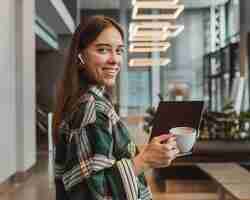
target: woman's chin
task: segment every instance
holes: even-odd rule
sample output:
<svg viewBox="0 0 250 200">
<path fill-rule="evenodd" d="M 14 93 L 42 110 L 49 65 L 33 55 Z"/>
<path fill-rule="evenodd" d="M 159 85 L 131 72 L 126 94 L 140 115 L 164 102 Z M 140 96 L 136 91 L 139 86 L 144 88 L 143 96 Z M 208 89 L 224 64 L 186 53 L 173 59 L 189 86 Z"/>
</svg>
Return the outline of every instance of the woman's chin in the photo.
<svg viewBox="0 0 250 200">
<path fill-rule="evenodd" d="M 104 84 L 106 87 L 110 87 L 114 86 L 116 82 L 115 79 L 108 79 L 110 80 L 106 80 L 105 79 Z"/>
</svg>

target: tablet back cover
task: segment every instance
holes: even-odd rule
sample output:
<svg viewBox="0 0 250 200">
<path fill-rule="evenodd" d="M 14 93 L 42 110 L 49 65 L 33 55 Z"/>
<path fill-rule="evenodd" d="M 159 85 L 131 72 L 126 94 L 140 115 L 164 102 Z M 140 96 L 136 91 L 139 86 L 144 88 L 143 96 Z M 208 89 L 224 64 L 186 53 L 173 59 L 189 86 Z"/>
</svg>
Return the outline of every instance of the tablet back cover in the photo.
<svg viewBox="0 0 250 200">
<path fill-rule="evenodd" d="M 202 101 L 161 101 L 159 104 L 153 123 L 152 132 L 150 138 L 150 139 L 156 136 L 158 136 L 162 134 L 167 134 L 171 128 L 178 127 L 186 126 L 188 127 L 192 127 L 196 129 L 199 129 L 201 119 L 204 106 L 204 102 Z"/>
</svg>

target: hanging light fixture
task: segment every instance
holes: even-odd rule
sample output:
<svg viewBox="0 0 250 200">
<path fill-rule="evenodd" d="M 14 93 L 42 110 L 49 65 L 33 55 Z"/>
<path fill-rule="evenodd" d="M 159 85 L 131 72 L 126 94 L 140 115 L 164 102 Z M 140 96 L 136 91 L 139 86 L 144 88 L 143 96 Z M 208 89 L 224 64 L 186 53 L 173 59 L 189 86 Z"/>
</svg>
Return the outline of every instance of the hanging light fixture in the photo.
<svg viewBox="0 0 250 200">
<path fill-rule="evenodd" d="M 152 1 L 138 0 L 132 0 L 132 4 L 133 6 L 137 4 L 139 2 L 157 2 L 155 1 L 160 2 L 166 2 L 170 5 L 174 5 L 178 3 L 180 1 L 178 0 L 156 0 L 154 1 L 150 0 Z"/>
<path fill-rule="evenodd" d="M 129 41 L 131 42 L 140 41 L 145 42 L 160 41 L 166 41 L 166 40 L 168 37 L 168 35 L 164 35 L 166 34 L 158 36 L 147 35 L 143 35 L 139 36 L 133 35 L 135 36 L 131 35 L 129 37 Z"/>
<path fill-rule="evenodd" d="M 130 52 L 154 52 L 156 51 L 161 52 L 165 51 L 170 47 L 170 43 L 168 42 L 134 42 L 136 43 L 131 43 L 129 49 Z"/>
<path fill-rule="evenodd" d="M 176 4 L 169 4 L 169 2 L 161 1 L 139 1 L 141 2 L 136 2 L 134 5 L 132 15 L 132 19 L 139 20 L 164 20 L 177 19 L 177 18 L 184 9 L 184 5 Z M 146 9 L 154 9 L 163 10 L 167 13 L 157 14 L 139 14 L 140 9 L 141 10 L 145 10 Z"/>
<path fill-rule="evenodd" d="M 170 47 L 170 43 L 165 41 L 171 37 L 175 37 L 184 30 L 184 25 L 174 25 L 172 21 L 178 18 L 178 17 L 184 9 L 184 5 L 180 5 L 178 0 L 132 0 L 133 9 L 132 14 L 132 19 L 137 21 L 132 22 L 129 27 L 129 41 L 131 42 L 129 48 L 129 52 L 134 53 L 164 52 Z M 153 57 L 154 58 L 134 58 L 129 60 L 129 67 L 144 67 L 161 66 L 165 66 L 171 62 L 170 58 L 165 58 L 161 57 L 157 59 Z M 153 11 L 155 10 L 158 12 L 147 12 L 149 11 Z"/>
<path fill-rule="evenodd" d="M 168 58 L 161 58 L 157 59 L 149 58 L 134 58 L 129 61 L 129 67 L 150 67 L 155 65 L 164 66 L 170 63 L 172 61 Z"/>
<path fill-rule="evenodd" d="M 157 31 L 157 33 L 161 33 L 163 35 L 168 32 L 168 36 L 171 37 L 175 37 L 184 30 L 184 26 L 182 25 L 174 25 L 168 22 L 160 22 L 162 21 L 152 22 L 145 21 L 143 22 L 134 22 L 130 24 L 129 29 L 129 33 L 132 42 L 136 40 L 132 38 L 135 38 L 139 36 L 154 35 Z"/>
<path fill-rule="evenodd" d="M 135 35 L 130 34 L 129 39 L 129 41 L 148 41 L 146 42 L 153 41 L 166 41 L 170 34 L 169 32 L 165 32 L 151 31 L 146 31 L 138 33 Z"/>
<path fill-rule="evenodd" d="M 170 37 L 175 37 L 179 34 L 184 30 L 184 25 L 171 25 L 170 27 L 169 25 Z"/>
<path fill-rule="evenodd" d="M 158 21 L 154 22 L 142 22 L 138 21 L 140 22 L 134 22 L 130 23 L 129 30 L 129 34 L 135 34 L 140 31 L 149 30 L 158 30 L 164 32 L 162 31 L 166 32 L 168 29 L 170 25 L 170 23 L 168 22 L 162 22 Z"/>
</svg>

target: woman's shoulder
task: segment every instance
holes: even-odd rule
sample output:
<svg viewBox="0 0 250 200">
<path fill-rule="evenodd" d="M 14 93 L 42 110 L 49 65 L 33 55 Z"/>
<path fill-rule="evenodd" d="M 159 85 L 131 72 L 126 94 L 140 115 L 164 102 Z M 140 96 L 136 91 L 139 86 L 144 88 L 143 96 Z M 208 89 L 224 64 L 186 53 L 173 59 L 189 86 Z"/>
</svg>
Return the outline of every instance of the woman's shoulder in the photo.
<svg viewBox="0 0 250 200">
<path fill-rule="evenodd" d="M 87 92 L 82 95 L 81 95 L 77 101 L 75 108 L 70 117 L 70 120 L 73 127 L 83 127 L 89 125 L 87 124 L 92 124 L 97 122 L 97 117 L 99 122 L 104 120 L 104 121 L 108 120 L 104 116 L 109 117 L 107 114 L 109 109 L 105 102 L 101 100 L 101 98 L 90 92 Z"/>
<path fill-rule="evenodd" d="M 115 111 L 112 105 L 103 97 L 91 92 L 87 92 L 80 96 L 75 107 L 74 111 L 70 117 L 70 121 L 74 124 L 77 124 L 73 127 L 79 126 L 77 127 L 82 127 L 92 123 L 101 122 L 108 122 L 110 119 L 112 123 L 117 123 L 115 122 L 119 121 L 119 117 Z"/>
<path fill-rule="evenodd" d="M 70 121 L 73 127 L 75 127 L 86 126 L 87 124 L 94 123 L 96 120 L 96 111 L 95 100 L 94 96 L 88 93 L 86 93 L 82 95 L 77 101 L 75 108 L 70 117 Z"/>
</svg>

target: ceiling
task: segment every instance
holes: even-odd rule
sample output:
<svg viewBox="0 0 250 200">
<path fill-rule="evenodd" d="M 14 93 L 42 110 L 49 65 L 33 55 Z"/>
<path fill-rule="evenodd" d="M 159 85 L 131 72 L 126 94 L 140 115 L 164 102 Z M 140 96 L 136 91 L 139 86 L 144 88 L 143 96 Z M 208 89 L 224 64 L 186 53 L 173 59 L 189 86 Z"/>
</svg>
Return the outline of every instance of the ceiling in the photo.
<svg viewBox="0 0 250 200">
<path fill-rule="evenodd" d="M 120 8 L 120 0 L 79 0 L 79 4 L 81 9 L 116 9 Z M 128 0 L 122 0 L 125 1 L 130 1 Z"/>
<path fill-rule="evenodd" d="M 67 12 L 65 14 L 65 11 L 64 7 L 62 8 L 63 3 L 57 3 L 61 1 L 58 1 L 58 2 L 54 0 L 36 0 L 36 15 L 43 19 L 44 22 L 46 22 L 47 26 L 52 27 L 55 32 L 59 34 L 71 34 L 74 30 L 75 29 L 73 19 L 70 18 Z M 57 4 L 54 3 L 54 4 L 51 2 L 56 2 Z M 64 16 L 61 15 L 63 15 L 64 13 Z M 91 0 L 87 0 L 89 1 Z"/>
<path fill-rule="evenodd" d="M 127 8 L 131 7 L 131 0 L 79 0 L 79 5 L 81 9 L 119 9 L 120 7 L 120 1 L 122 1 L 122 6 L 126 6 Z M 214 4 L 224 4 L 229 0 L 180 0 L 180 3 L 184 4 L 186 8 L 202 8 L 209 7 Z"/>
</svg>

